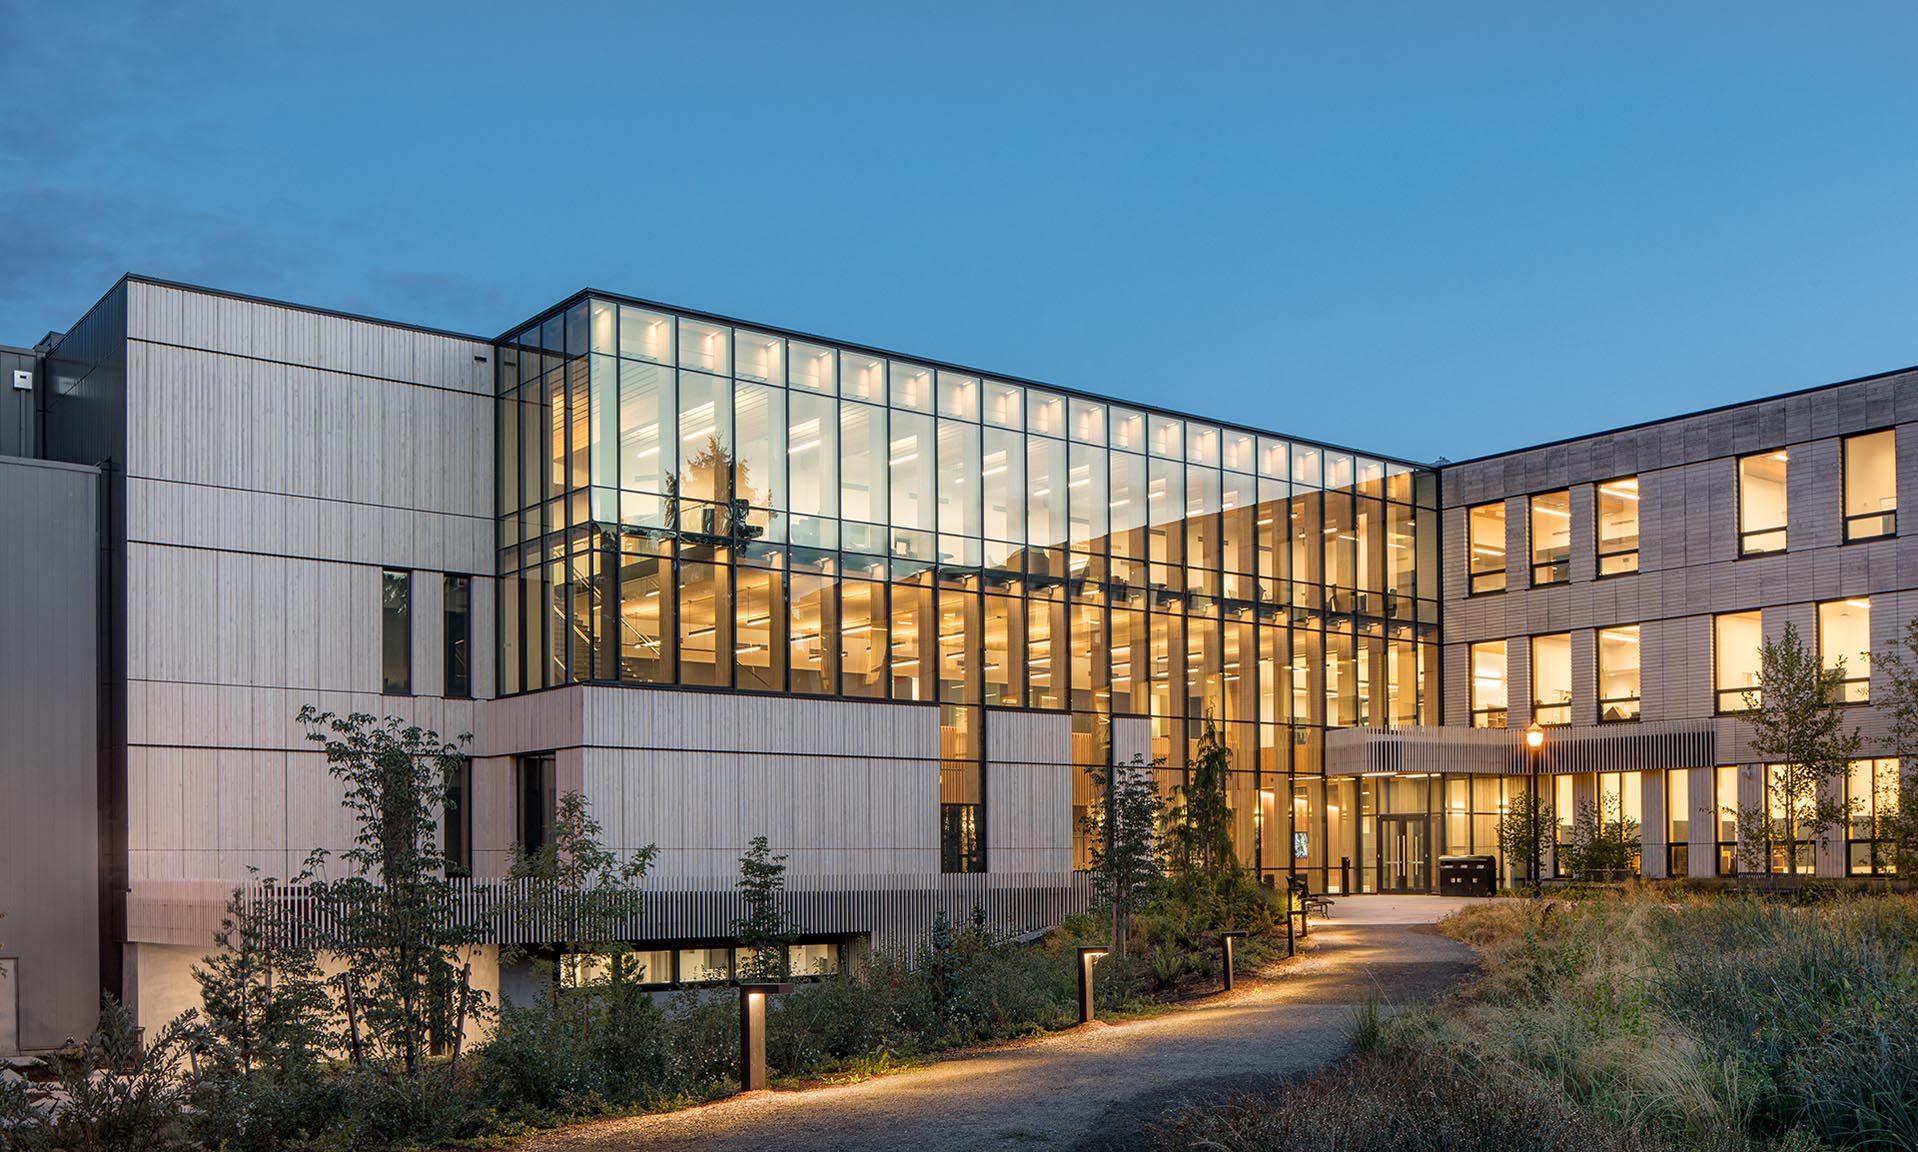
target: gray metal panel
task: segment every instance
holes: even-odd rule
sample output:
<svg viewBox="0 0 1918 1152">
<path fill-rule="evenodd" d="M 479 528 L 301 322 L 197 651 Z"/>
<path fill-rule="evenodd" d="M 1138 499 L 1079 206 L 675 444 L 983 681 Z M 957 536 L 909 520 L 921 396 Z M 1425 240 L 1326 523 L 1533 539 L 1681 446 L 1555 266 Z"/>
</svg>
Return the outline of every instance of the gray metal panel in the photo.
<svg viewBox="0 0 1918 1152">
<path fill-rule="evenodd" d="M 0 347 L 0 456 L 34 458 L 40 456 L 36 402 L 38 394 L 38 374 L 37 357 L 29 350 Z M 34 386 L 27 390 L 18 390 L 14 384 L 15 373 L 24 370 Z"/>
<path fill-rule="evenodd" d="M 99 473 L 90 467 L 0 458 L 0 734 L 0 913 L 0 955 L 16 958 L 17 986 L 0 986 L 0 996 L 18 1004 L 20 1046 L 41 1049 L 90 1032 L 98 1010 L 97 691 L 96 573 Z"/>
</svg>

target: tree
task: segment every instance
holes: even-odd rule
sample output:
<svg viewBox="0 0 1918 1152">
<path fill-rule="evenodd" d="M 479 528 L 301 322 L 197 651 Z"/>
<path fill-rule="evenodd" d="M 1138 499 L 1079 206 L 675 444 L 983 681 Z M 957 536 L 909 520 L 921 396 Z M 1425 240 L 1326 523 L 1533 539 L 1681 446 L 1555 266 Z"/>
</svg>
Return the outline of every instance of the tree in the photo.
<svg viewBox="0 0 1918 1152">
<path fill-rule="evenodd" d="M 1914 770 L 1918 770 L 1918 617 L 1907 622 L 1905 632 L 1874 660 L 1884 687 L 1876 705 L 1888 718 L 1888 749 L 1898 759 L 1900 774 L 1895 797 L 1879 797 L 1878 818 L 1874 833 L 1893 866 L 1902 875 L 1918 874 L 1918 788 L 1910 787 Z"/>
<path fill-rule="evenodd" d="M 1091 871 L 1098 897 L 1109 905 L 1113 918 L 1113 949 L 1118 958 L 1127 956 L 1131 919 L 1137 903 L 1165 871 L 1163 843 L 1158 833 L 1164 820 L 1164 806 L 1152 767 L 1145 764 L 1142 756 L 1136 756 L 1130 764 L 1086 768 L 1094 788 L 1094 798 L 1081 822 L 1088 839 Z"/>
<path fill-rule="evenodd" d="M 1640 824 L 1623 814 L 1622 796 L 1611 795 L 1598 802 L 1583 800 L 1576 805 L 1570 843 L 1567 847 L 1567 870 L 1581 877 L 1604 877 L 1631 871 L 1634 859 L 1640 851 Z"/>
<path fill-rule="evenodd" d="M 1232 814 L 1228 802 L 1230 756 L 1215 721 L 1209 714 L 1205 717 L 1197 751 L 1189 770 L 1187 783 L 1179 789 L 1179 797 L 1174 811 L 1173 838 L 1181 870 L 1209 877 L 1237 870 L 1231 835 Z"/>
<path fill-rule="evenodd" d="M 1533 789 L 1528 787 L 1509 800 L 1496 825 L 1497 845 L 1509 872 L 1515 879 L 1521 866 L 1529 872 L 1535 862 L 1541 871 L 1555 835 L 1556 817 L 1554 806 Z"/>
<path fill-rule="evenodd" d="M 740 857 L 740 876 L 736 885 L 745 907 L 745 915 L 734 921 L 735 933 L 742 948 L 751 951 L 738 962 L 738 978 L 743 982 L 783 981 L 789 974 L 789 946 L 795 937 L 784 915 L 785 855 L 771 855 L 767 836 L 752 837 L 748 851 Z"/>
<path fill-rule="evenodd" d="M 310 883 L 311 871 L 303 871 L 284 886 L 267 877 L 257 898 L 249 901 L 241 889 L 234 889 L 215 939 L 220 949 L 204 958 L 192 971 L 201 993 L 208 1054 L 214 1072 L 250 1081 L 257 1070 L 278 1080 L 313 1071 L 336 1039 L 330 1027 L 335 1008 L 315 952 L 298 938 L 298 927 L 283 898 L 289 891 Z"/>
<path fill-rule="evenodd" d="M 657 854 L 653 844 L 635 850 L 624 859 L 602 845 L 603 828 L 592 815 L 589 802 L 577 791 L 566 791 L 557 798 L 551 835 L 536 853 L 517 855 L 508 874 L 525 882 L 531 911 L 560 913 L 559 965 L 568 986 L 604 993 L 616 1024 L 647 975 L 627 938 L 641 910 L 642 896 L 639 886 Z"/>
<path fill-rule="evenodd" d="M 438 1036 L 452 1035 L 456 1056 L 462 1024 L 485 1011 L 485 994 L 471 987 L 470 950 L 480 941 L 482 925 L 456 917 L 437 839 L 437 819 L 448 780 L 465 760 L 458 743 L 445 742 L 433 731 L 393 718 L 319 711 L 308 705 L 298 714 L 311 740 L 323 746 L 329 773 L 345 786 L 345 804 L 356 826 L 353 844 L 342 856 L 354 874 L 314 885 L 331 929 L 326 944 L 344 959 L 341 1001 L 347 1020 L 349 1053 L 357 1063 L 370 1055 L 396 1062 L 408 1077 L 417 1077 Z"/>
<path fill-rule="evenodd" d="M 1749 746 L 1769 770 L 1768 801 L 1739 812 L 1740 836 L 1748 859 L 1767 845 L 1783 847 L 1787 871 L 1796 871 L 1799 845 L 1848 823 L 1853 806 L 1844 798 L 1845 776 L 1862 743 L 1856 728 L 1844 732 L 1840 696 L 1845 675 L 1842 658 L 1834 668 L 1823 668 L 1816 654 L 1804 645 L 1795 626 L 1788 623 L 1780 638 L 1762 643 L 1758 688 L 1743 695 L 1753 733 Z"/>
</svg>

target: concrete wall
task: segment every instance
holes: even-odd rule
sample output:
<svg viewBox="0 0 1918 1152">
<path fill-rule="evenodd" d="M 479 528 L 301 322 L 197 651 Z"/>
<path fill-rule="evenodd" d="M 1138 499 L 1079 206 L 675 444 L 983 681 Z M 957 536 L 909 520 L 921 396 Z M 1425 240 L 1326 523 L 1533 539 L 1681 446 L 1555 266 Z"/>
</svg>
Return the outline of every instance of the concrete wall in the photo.
<svg viewBox="0 0 1918 1152">
<path fill-rule="evenodd" d="M 47 1048 L 90 1031 L 97 1017 L 99 992 L 97 791 L 98 735 L 97 532 L 101 480 L 96 469 L 0 457 L 0 735 L 0 967 L 0 1048 Z"/>
</svg>

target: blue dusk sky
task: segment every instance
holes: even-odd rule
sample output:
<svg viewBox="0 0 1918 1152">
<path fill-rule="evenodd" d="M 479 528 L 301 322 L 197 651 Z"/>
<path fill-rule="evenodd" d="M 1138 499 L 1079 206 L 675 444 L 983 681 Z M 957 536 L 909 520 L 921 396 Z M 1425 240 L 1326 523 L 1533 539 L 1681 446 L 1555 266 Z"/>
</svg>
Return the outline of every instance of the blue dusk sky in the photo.
<svg viewBox="0 0 1918 1152">
<path fill-rule="evenodd" d="M 72 322 L 124 271 L 491 336 L 588 285 L 1423 460 L 1471 456 L 1918 363 L 1918 6 L 1905 3 L 919 5 L 0 3 L 0 342 L 27 344 Z"/>
</svg>

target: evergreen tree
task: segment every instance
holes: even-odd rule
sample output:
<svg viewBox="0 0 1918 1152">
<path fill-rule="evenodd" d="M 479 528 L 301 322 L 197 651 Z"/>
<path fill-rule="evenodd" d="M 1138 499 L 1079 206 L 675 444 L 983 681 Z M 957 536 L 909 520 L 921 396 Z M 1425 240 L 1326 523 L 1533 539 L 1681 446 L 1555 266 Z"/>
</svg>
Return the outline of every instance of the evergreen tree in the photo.
<svg viewBox="0 0 1918 1152">
<path fill-rule="evenodd" d="M 1758 689 L 1743 695 L 1752 729 L 1751 750 L 1768 767 L 1768 802 L 1739 812 L 1740 836 L 1747 861 L 1758 864 L 1767 845 L 1783 848 L 1787 871 L 1797 871 L 1798 846 L 1848 824 L 1852 806 L 1843 796 L 1846 774 L 1862 743 L 1857 728 L 1845 732 L 1839 699 L 1845 677 L 1843 661 L 1828 670 L 1800 638 L 1795 625 L 1788 624 L 1780 638 L 1763 643 Z"/>
<path fill-rule="evenodd" d="M 755 836 L 740 861 L 740 875 L 736 886 L 742 898 L 745 914 L 734 922 L 735 934 L 742 949 L 750 950 L 751 955 L 743 955 L 738 965 L 738 978 L 743 982 L 783 981 L 789 974 L 789 946 L 795 937 L 785 917 L 783 902 L 787 856 L 771 854 L 767 836 Z"/>
<path fill-rule="evenodd" d="M 1216 723 L 1209 714 L 1205 717 L 1198 747 L 1188 772 L 1188 782 L 1180 788 L 1175 814 L 1174 839 L 1181 869 L 1208 878 L 1237 870 L 1231 835 L 1232 816 L 1228 801 L 1230 755 Z"/>
<path fill-rule="evenodd" d="M 337 1039 L 330 1028 L 335 1006 L 314 950 L 303 940 L 283 898 L 309 882 L 312 874 L 306 870 L 283 886 L 267 877 L 257 898 L 249 902 L 241 889 L 234 889 L 215 939 L 220 948 L 192 969 L 201 994 L 210 1070 L 248 1081 L 258 1072 L 278 1080 L 314 1071 Z"/>
</svg>

